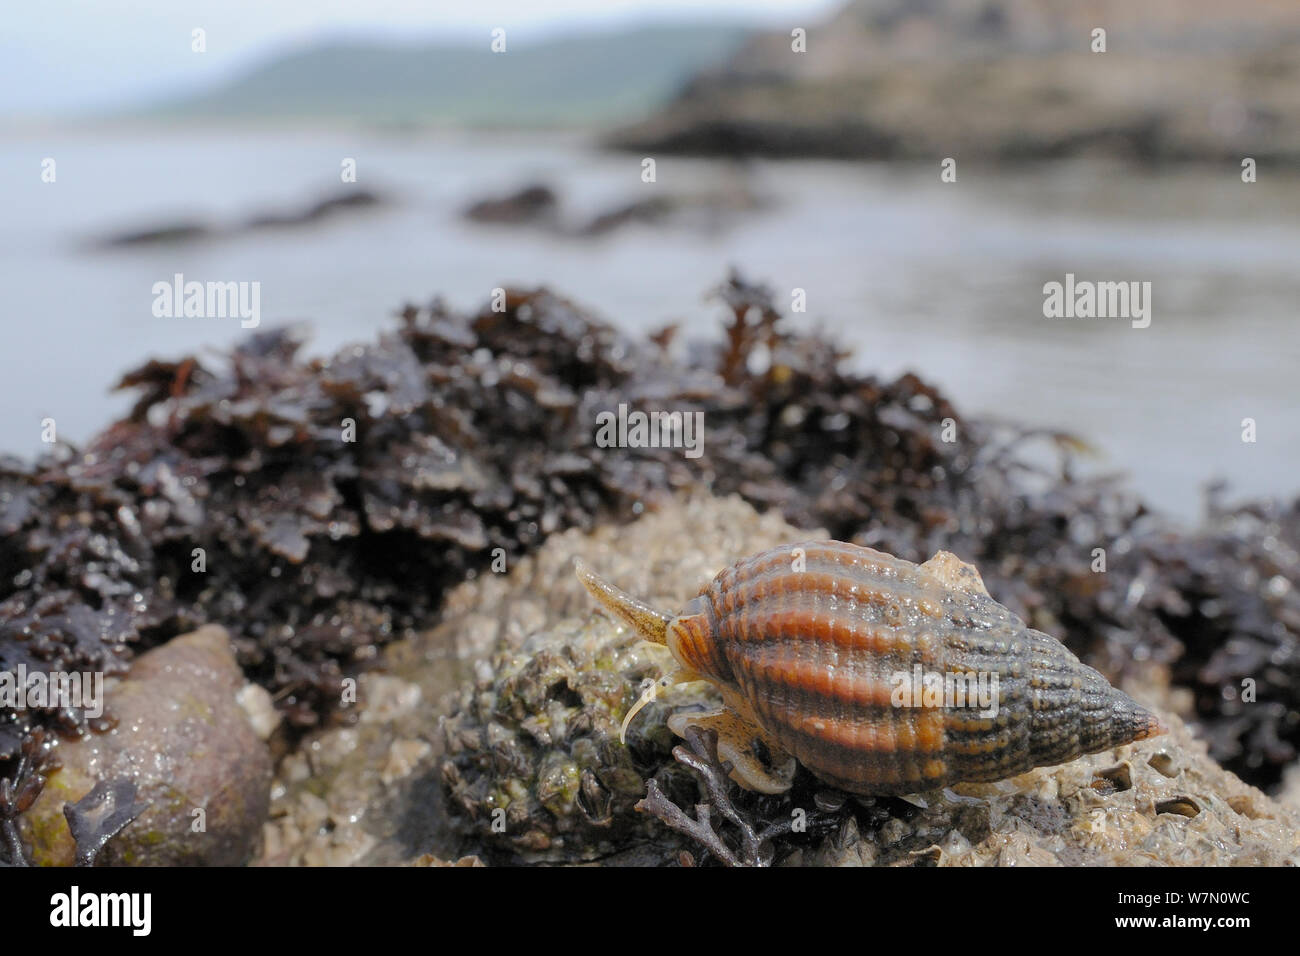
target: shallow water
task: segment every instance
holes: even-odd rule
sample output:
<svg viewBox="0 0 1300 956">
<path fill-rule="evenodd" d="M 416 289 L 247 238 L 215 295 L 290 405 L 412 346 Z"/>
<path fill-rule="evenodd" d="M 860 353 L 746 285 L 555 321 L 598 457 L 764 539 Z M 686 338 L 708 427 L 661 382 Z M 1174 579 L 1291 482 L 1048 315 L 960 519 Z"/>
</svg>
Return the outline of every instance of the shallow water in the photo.
<svg viewBox="0 0 1300 956">
<path fill-rule="evenodd" d="M 808 310 L 791 321 L 820 324 L 852 343 L 863 366 L 891 375 L 911 368 L 942 386 L 963 410 L 1076 431 L 1101 451 L 1096 467 L 1129 471 L 1139 491 L 1164 511 L 1193 518 L 1206 480 L 1226 477 L 1237 494 L 1291 494 L 1300 486 L 1300 415 L 1296 415 L 1300 337 L 1293 331 L 1300 292 L 1300 182 L 1261 171 L 1261 182 L 1244 186 L 1235 169 L 1143 173 L 1094 163 L 999 171 L 960 167 L 956 184 L 941 184 L 936 168 L 792 162 L 747 165 L 659 157 L 657 185 L 640 182 L 640 157 L 599 153 L 571 136 L 404 135 L 371 131 L 99 130 L 9 133 L 0 146 L 0 180 L 6 184 L 0 242 L 7 304 L 0 360 L 0 450 L 30 454 L 40 447 L 41 419 L 54 417 L 61 440 L 82 441 L 130 406 L 130 397 L 107 392 L 122 372 L 144 360 L 232 343 L 249 334 L 236 319 L 155 319 L 152 286 L 182 272 L 187 279 L 261 282 L 262 326 L 310 319 L 316 352 L 374 336 L 401 303 L 442 296 L 456 307 L 476 307 L 499 285 L 545 283 L 634 333 L 681 320 L 691 335 L 712 335 L 720 312 L 702 298 L 734 266 L 772 286 L 786 306 L 795 286 L 807 290 Z M 535 229 L 482 227 L 457 218 L 466 202 L 539 179 L 557 186 L 573 220 L 658 191 L 697 193 L 740 178 L 773 201 L 770 208 L 725 222 L 632 226 L 601 240 L 556 237 Z M 307 229 L 243 235 L 187 245 L 94 252 L 83 248 L 87 239 L 191 216 L 226 223 L 271 210 L 290 210 L 341 190 L 337 172 L 344 156 L 357 158 L 360 185 L 393 196 L 393 206 L 343 215 Z M 1068 273 L 1081 279 L 1151 281 L 1152 322 L 1142 330 L 1121 319 L 1046 319 L 1042 285 Z M 42 158 L 56 158 L 57 183 L 40 182 Z M 1258 442 L 1242 443 L 1242 419 L 1257 422 Z"/>
</svg>

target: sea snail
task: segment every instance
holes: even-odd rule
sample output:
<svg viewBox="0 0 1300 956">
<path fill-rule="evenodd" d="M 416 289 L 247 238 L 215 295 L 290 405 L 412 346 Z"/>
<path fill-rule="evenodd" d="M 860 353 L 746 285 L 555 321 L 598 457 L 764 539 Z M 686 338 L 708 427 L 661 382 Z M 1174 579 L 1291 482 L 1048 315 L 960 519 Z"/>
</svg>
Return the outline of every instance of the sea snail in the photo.
<svg viewBox="0 0 1300 956">
<path fill-rule="evenodd" d="M 827 784 L 857 794 L 898 795 L 942 788 L 956 783 L 997 780 L 1166 732 L 1161 721 L 1080 661 L 1057 640 L 1032 628 L 989 596 L 976 569 L 943 550 L 920 566 L 878 551 L 836 541 L 819 541 L 773 548 L 723 570 L 677 615 L 665 614 L 615 588 L 578 561 L 577 574 L 601 605 L 647 640 L 668 646 L 678 668 L 650 687 L 625 718 L 624 725 L 665 686 L 706 679 L 719 689 L 725 706 L 709 713 L 673 713 L 668 725 L 680 736 L 692 725 L 717 731 L 720 756 L 731 764 L 733 778 L 749 789 L 776 794 L 790 788 L 797 761 Z"/>
</svg>

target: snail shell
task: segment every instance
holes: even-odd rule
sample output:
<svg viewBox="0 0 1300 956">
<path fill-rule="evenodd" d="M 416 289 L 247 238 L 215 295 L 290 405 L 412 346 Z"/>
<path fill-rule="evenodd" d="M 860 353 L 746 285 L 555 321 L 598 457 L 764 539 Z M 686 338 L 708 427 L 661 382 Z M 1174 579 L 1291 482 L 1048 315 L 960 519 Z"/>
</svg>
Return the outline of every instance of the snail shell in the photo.
<svg viewBox="0 0 1300 956">
<path fill-rule="evenodd" d="M 824 782 L 858 794 L 907 794 L 969 781 L 992 781 L 1163 733 L 1161 722 L 1050 636 L 1033 629 L 988 595 L 976 570 L 945 551 L 920 566 L 874 550 L 836 541 L 819 541 L 770 549 L 725 569 L 677 615 L 664 614 L 612 587 L 580 564 L 578 576 L 604 606 L 647 639 L 667 645 L 681 668 L 659 684 L 705 679 L 720 688 L 726 709 L 703 715 L 675 715 L 670 724 L 678 734 L 693 723 L 719 732 L 719 753 L 733 764 L 733 777 L 750 788 L 776 793 L 790 785 L 794 766 L 780 766 L 792 757 Z M 945 680 L 970 692 L 966 699 L 938 692 Z"/>
</svg>

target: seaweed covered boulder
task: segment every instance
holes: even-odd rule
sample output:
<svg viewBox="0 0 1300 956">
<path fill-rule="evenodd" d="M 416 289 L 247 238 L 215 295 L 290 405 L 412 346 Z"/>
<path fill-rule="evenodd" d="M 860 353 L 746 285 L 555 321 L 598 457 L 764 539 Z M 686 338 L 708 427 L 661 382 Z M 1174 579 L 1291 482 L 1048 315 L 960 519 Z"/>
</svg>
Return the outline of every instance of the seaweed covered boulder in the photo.
<svg viewBox="0 0 1300 956">
<path fill-rule="evenodd" d="M 96 862 L 107 865 L 240 865 L 255 854 L 268 807 L 271 772 L 270 752 L 250 718 L 244 679 L 234 659 L 225 630 L 211 625 L 175 639 L 139 657 L 123 680 L 111 682 L 105 695 L 112 728 L 61 743 L 57 750 L 58 768 L 49 772 L 43 792 L 22 819 L 22 830 L 36 865 L 71 865 L 86 843 L 64 809 L 81 803 L 95 790 L 126 783 L 139 815 L 104 844 Z"/>
</svg>

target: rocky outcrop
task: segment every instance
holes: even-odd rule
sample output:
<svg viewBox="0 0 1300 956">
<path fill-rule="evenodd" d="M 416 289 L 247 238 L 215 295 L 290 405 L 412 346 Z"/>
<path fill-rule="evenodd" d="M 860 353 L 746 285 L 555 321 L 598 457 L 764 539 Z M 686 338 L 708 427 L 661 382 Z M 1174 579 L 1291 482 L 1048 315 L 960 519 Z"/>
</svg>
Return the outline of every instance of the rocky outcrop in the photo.
<svg viewBox="0 0 1300 956">
<path fill-rule="evenodd" d="M 239 222 L 228 224 L 187 219 L 113 233 L 92 240 L 90 248 L 104 250 L 150 246 L 166 246 L 225 238 L 240 237 L 257 231 L 298 229 L 316 225 L 328 219 L 347 213 L 383 205 L 387 201 L 371 190 L 352 188 L 317 200 L 299 208 L 285 211 L 271 210 L 257 213 Z"/>
<path fill-rule="evenodd" d="M 656 190 L 654 195 L 628 199 L 585 217 L 564 209 L 559 193 L 544 184 L 535 183 L 503 196 L 482 198 L 468 205 L 461 214 L 465 220 L 483 225 L 540 228 L 555 236 L 583 239 L 603 237 L 632 225 L 660 226 L 670 224 L 683 225 L 703 232 L 716 232 L 732 224 L 741 217 L 768 207 L 771 203 L 749 186 L 744 169 L 733 169 L 728 181 L 689 193 L 662 193 Z"/>
<path fill-rule="evenodd" d="M 644 152 L 671 151 L 701 154 L 993 160 L 1033 159 L 1098 154 L 1150 161 L 1196 160 L 1239 163 L 1246 155 L 1262 161 L 1300 157 L 1300 105 L 1292 94 L 1300 77 L 1300 8 L 1281 0 L 1252 0 L 1226 5 L 1209 0 L 1142 2 L 1119 0 L 1049 3 L 1038 0 L 855 0 L 823 24 L 790 24 L 807 29 L 806 52 L 795 52 L 790 29 L 756 37 L 722 67 L 699 76 L 658 116 L 613 135 L 613 145 Z M 1094 30 L 1105 30 L 1105 52 L 1094 52 Z"/>
</svg>

